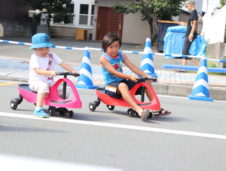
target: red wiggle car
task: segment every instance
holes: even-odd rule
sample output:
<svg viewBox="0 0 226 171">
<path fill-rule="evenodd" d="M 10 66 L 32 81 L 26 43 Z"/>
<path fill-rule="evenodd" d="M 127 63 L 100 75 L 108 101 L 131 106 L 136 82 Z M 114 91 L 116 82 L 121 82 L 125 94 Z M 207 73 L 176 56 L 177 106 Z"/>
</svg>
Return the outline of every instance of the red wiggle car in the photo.
<svg viewBox="0 0 226 171">
<path fill-rule="evenodd" d="M 170 114 L 170 112 L 163 109 L 162 109 L 158 98 L 154 90 L 150 84 L 145 83 L 145 80 L 149 80 L 156 81 L 156 80 L 154 77 L 153 79 L 147 78 L 139 78 L 139 80 L 140 82 L 133 87 L 130 91 L 130 93 L 135 102 L 143 109 L 149 110 L 150 112 L 150 117 L 148 118 L 152 118 L 154 116 L 159 116 L 166 115 Z M 137 112 L 133 109 L 131 107 L 122 97 L 118 98 L 115 98 L 105 94 L 105 89 L 103 88 L 97 88 L 96 90 L 97 100 L 93 102 L 89 103 L 89 107 L 90 111 L 95 111 L 96 107 L 97 107 L 101 104 L 99 103 L 102 102 L 106 105 L 109 110 L 114 110 L 115 106 L 127 107 L 129 108 L 127 111 L 128 115 L 131 117 L 136 117 L 138 116 Z M 148 89 L 151 93 L 153 97 L 151 101 L 147 102 L 144 101 L 145 97 L 144 93 L 144 89 Z M 141 86 L 142 88 L 141 94 L 141 98 L 139 101 L 136 96 L 137 95 L 137 91 Z"/>
</svg>

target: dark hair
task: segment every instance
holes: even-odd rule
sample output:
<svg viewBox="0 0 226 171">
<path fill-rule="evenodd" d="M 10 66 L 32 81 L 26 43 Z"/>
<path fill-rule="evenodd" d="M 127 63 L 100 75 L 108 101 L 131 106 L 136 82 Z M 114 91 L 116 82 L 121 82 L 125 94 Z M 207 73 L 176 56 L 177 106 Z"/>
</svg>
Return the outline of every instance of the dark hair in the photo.
<svg viewBox="0 0 226 171">
<path fill-rule="evenodd" d="M 102 41 L 102 47 L 105 53 L 106 52 L 107 47 L 111 45 L 113 42 L 118 41 L 121 48 L 121 40 L 117 34 L 115 33 L 109 33 L 105 35 Z"/>
</svg>

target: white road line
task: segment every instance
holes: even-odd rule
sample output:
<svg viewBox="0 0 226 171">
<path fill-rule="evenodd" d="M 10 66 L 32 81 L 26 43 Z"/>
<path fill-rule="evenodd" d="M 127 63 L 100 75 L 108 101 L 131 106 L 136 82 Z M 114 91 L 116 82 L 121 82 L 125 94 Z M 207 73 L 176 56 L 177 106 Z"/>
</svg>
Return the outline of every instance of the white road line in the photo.
<svg viewBox="0 0 226 171">
<path fill-rule="evenodd" d="M 32 115 L 21 114 L 17 113 L 10 113 L 0 112 L 0 117 L 6 117 L 19 118 L 36 120 L 47 121 L 57 122 L 64 123 L 71 123 L 85 125 L 90 125 L 104 127 L 116 128 L 123 129 L 133 130 L 150 132 L 154 132 L 163 133 L 180 135 L 207 138 L 219 139 L 226 140 L 226 135 L 214 134 L 198 132 L 188 131 L 182 131 L 170 129 L 155 128 L 142 126 L 126 125 L 120 124 L 106 123 L 102 122 L 84 121 L 71 119 L 67 119 L 61 118 L 51 117 L 47 119 L 41 119 Z"/>
</svg>

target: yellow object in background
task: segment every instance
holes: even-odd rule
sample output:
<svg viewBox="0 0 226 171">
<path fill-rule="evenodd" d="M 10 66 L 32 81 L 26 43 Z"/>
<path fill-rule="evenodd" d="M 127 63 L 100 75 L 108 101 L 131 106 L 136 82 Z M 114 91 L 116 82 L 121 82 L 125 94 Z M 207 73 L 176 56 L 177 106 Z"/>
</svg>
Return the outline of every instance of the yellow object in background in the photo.
<svg viewBox="0 0 226 171">
<path fill-rule="evenodd" d="M 14 82 L 5 82 L 1 83 L 0 81 L 0 86 L 5 86 L 17 84 Z"/>
<path fill-rule="evenodd" d="M 86 40 L 87 35 L 85 34 L 87 34 L 87 30 L 81 29 L 76 29 L 75 33 L 76 31 L 75 39 L 78 40 Z"/>
</svg>

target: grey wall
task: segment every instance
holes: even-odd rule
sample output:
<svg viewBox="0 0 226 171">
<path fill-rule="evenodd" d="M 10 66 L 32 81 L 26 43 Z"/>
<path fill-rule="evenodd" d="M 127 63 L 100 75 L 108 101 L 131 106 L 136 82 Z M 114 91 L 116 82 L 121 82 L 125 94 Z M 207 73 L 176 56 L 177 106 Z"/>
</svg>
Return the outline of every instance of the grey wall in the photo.
<svg viewBox="0 0 226 171">
<path fill-rule="evenodd" d="M 10 36 L 30 36 L 32 33 L 32 20 L 28 18 L 28 13 L 29 5 L 27 1 L 28 0 L 0 0 L 0 23 L 3 25 L 4 29 L 4 35 L 5 37 Z"/>
</svg>

